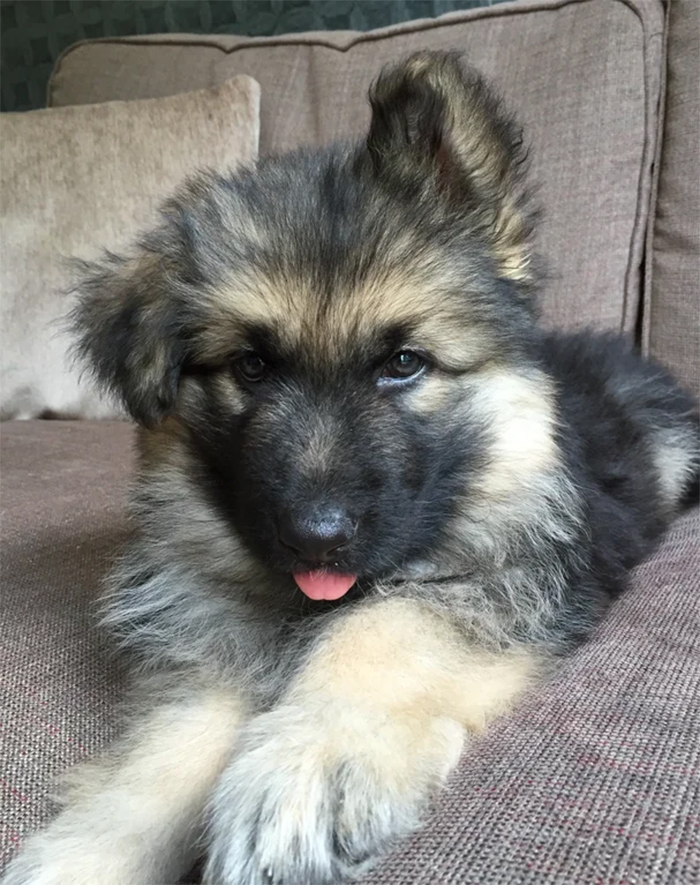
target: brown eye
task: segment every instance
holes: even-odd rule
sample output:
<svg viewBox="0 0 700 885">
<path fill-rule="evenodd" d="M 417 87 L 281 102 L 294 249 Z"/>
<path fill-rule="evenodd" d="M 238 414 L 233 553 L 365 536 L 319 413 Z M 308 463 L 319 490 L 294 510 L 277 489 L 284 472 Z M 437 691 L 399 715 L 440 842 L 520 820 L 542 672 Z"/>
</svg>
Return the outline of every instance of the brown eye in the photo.
<svg viewBox="0 0 700 885">
<path fill-rule="evenodd" d="M 385 365 L 380 378 L 380 382 L 402 381 L 406 381 L 414 378 L 421 374 L 426 365 L 426 361 L 418 354 L 409 350 L 404 350 L 395 354 Z"/>
<path fill-rule="evenodd" d="M 243 379 L 249 382 L 257 382 L 262 380 L 265 376 L 267 372 L 267 365 L 263 359 L 257 354 L 251 352 L 239 358 L 234 365 L 236 371 Z"/>
</svg>

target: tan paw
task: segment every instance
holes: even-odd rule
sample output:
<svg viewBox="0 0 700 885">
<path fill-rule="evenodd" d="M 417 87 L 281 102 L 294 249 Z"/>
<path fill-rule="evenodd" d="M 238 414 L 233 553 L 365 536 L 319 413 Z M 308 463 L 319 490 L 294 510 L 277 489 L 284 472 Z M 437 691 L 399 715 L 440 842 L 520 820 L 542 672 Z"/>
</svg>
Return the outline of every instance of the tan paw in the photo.
<svg viewBox="0 0 700 885">
<path fill-rule="evenodd" d="M 417 827 L 432 794 L 458 760 L 465 732 L 454 720 L 435 718 L 420 721 L 409 716 L 329 709 L 316 717 L 301 708 L 288 706 L 258 717 L 245 731 L 234 760 L 221 779 L 212 802 L 210 820 L 210 851 L 203 882 L 213 885 L 259 885 L 263 883 L 286 885 L 333 882 L 360 874 L 396 840 Z"/>
</svg>

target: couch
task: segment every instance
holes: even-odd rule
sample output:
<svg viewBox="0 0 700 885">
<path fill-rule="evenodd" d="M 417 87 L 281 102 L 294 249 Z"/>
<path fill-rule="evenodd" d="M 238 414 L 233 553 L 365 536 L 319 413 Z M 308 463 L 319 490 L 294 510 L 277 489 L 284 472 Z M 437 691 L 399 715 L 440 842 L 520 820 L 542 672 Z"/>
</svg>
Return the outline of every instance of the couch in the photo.
<svg viewBox="0 0 700 885">
<path fill-rule="evenodd" d="M 416 48 L 457 48 L 495 81 L 524 122 L 533 149 L 532 170 L 544 212 L 540 247 L 548 268 L 541 299 L 544 323 L 572 328 L 586 325 L 630 335 L 642 351 L 667 365 L 697 395 L 700 387 L 700 5 L 692 0 L 523 0 L 361 34 L 334 32 L 265 38 L 177 35 L 85 41 L 64 52 L 51 77 L 47 104 L 52 108 L 159 97 L 217 86 L 237 75 L 248 74 L 261 84 L 260 153 L 356 135 L 366 126 L 366 85 L 383 63 Z M 539 883 L 617 885 L 700 882 L 700 518 L 697 508 L 680 517 L 653 557 L 636 569 L 631 585 L 589 642 L 563 664 L 555 677 L 477 739 L 428 816 L 423 830 L 401 845 L 363 881 L 380 885 Z M 134 433 L 128 421 L 111 419 L 5 421 L 1 432 L 2 580 L 0 615 L 0 870 L 25 835 L 49 815 L 52 778 L 62 770 L 93 755 L 113 736 L 122 680 L 119 660 L 91 621 L 101 577 L 130 531 L 125 509 Z"/>
</svg>

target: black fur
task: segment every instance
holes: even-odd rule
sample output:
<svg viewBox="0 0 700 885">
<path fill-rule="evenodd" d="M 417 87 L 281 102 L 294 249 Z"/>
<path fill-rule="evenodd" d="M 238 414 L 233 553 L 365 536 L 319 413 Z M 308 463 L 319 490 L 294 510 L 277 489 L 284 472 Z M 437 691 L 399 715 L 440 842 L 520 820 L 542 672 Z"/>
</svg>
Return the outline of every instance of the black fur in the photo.
<svg viewBox="0 0 700 885">
<path fill-rule="evenodd" d="M 689 428 L 689 438 L 697 441 L 700 430 L 695 403 L 659 365 L 641 359 L 626 340 L 614 335 L 583 333 L 572 335 L 556 333 L 542 337 L 542 362 L 557 382 L 560 420 L 559 441 L 567 456 L 569 470 L 585 501 L 585 536 L 592 552 L 590 575 L 611 595 L 616 595 L 625 588 L 629 570 L 651 552 L 668 524 L 669 509 L 663 502 L 658 470 L 654 466 L 654 434 L 675 424 Z M 678 505 L 691 498 L 698 476 L 698 467 L 688 471 L 683 488 L 679 490 Z"/>
</svg>

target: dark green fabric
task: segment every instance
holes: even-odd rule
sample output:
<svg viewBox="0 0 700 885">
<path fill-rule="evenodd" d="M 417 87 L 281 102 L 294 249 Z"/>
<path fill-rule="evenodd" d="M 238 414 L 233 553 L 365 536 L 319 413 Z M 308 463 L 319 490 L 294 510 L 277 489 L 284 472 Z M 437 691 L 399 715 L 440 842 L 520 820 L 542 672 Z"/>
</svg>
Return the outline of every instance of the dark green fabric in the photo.
<svg viewBox="0 0 700 885">
<path fill-rule="evenodd" d="M 228 33 L 255 36 L 314 30 L 368 30 L 412 19 L 438 16 L 446 12 L 490 5 L 504 0 L 0 0 L 1 71 L 1 111 L 27 110 L 44 106 L 47 82 L 56 59 L 65 48 L 82 39 L 161 33 Z"/>
</svg>

